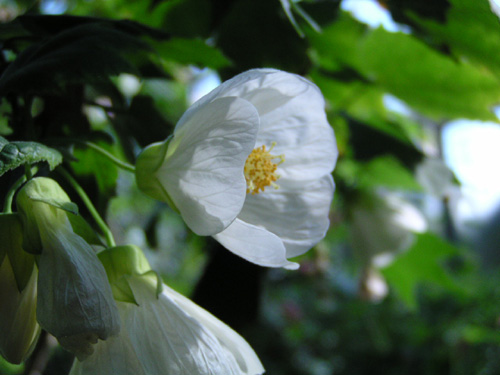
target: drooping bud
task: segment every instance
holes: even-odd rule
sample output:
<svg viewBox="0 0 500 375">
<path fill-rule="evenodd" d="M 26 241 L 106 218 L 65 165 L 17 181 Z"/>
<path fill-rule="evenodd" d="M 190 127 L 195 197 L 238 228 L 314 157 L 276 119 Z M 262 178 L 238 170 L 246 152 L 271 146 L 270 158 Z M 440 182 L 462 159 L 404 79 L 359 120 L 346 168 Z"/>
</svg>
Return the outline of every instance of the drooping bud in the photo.
<svg viewBox="0 0 500 375">
<path fill-rule="evenodd" d="M 17 214 L 0 214 L 0 354 L 8 361 L 17 365 L 28 357 L 36 342 L 41 329 L 36 320 L 36 291 L 37 271 L 34 265 L 34 257 L 23 250 L 21 246 L 22 242 L 22 235 L 21 222 Z"/>
<path fill-rule="evenodd" d="M 91 247 L 84 239 L 75 233 L 67 216 L 77 214 L 77 207 L 55 181 L 48 178 L 36 178 L 29 181 L 19 192 L 17 198 L 17 206 L 23 220 L 24 232 L 23 248 L 28 251 L 39 254 L 38 263 L 39 270 L 38 285 L 37 319 L 42 327 L 58 339 L 59 343 L 68 350 L 72 352 L 81 360 L 93 353 L 93 346 L 98 339 L 105 340 L 110 336 L 118 333 L 120 325 L 118 312 L 104 268 Z"/>
</svg>

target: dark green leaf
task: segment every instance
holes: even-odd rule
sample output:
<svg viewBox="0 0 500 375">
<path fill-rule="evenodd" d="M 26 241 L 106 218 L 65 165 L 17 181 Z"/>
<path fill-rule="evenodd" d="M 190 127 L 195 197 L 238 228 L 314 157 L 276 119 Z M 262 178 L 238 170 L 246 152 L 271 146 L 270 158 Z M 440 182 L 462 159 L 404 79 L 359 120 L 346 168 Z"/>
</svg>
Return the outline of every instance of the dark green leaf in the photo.
<svg viewBox="0 0 500 375">
<path fill-rule="evenodd" d="M 138 74 L 138 62 L 144 58 L 144 54 L 151 51 L 150 47 L 140 39 L 124 32 L 96 23 L 90 23 L 68 29 L 38 44 L 33 45 L 22 52 L 15 61 L 8 66 L 0 79 L 0 92 L 32 93 L 49 92 L 57 91 L 67 84 L 72 83 L 84 83 L 102 80 L 111 75 L 116 75 L 123 72 Z"/>
<path fill-rule="evenodd" d="M 57 34 L 69 29 L 84 25 L 94 24 L 98 23 L 127 33 L 131 35 L 139 36 L 146 35 L 155 39 L 168 39 L 170 35 L 163 31 L 129 20 L 119 20 L 67 15 L 48 15 L 26 14 L 16 18 L 14 21 L 0 25 L 0 40 L 7 40 L 12 38 L 33 37 L 38 38 L 50 36 Z"/>
<path fill-rule="evenodd" d="M 51 170 L 53 169 L 63 161 L 63 157 L 59 151 L 36 142 L 11 142 L 6 144 L 3 142 L 4 138 L 0 138 L 0 176 L 8 171 L 16 168 L 22 165 L 28 164 L 28 165 L 40 162 L 47 162 Z"/>
</svg>

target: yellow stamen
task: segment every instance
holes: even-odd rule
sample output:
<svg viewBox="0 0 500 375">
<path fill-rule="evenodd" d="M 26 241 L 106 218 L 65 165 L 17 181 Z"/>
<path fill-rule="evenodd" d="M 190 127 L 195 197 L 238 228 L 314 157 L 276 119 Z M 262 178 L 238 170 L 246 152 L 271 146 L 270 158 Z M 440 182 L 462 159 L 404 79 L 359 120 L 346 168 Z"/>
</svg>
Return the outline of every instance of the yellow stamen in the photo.
<svg viewBox="0 0 500 375">
<path fill-rule="evenodd" d="M 285 155 L 272 155 L 270 153 L 277 143 L 273 142 L 269 150 L 267 150 L 265 145 L 256 148 L 251 152 L 246 161 L 244 168 L 244 173 L 247 184 L 247 193 L 251 193 L 253 195 L 264 191 L 265 187 L 272 186 L 276 189 L 280 188 L 275 182 L 280 177 L 276 172 L 277 166 L 281 164 L 285 161 Z M 276 159 L 279 161 L 274 162 Z"/>
</svg>

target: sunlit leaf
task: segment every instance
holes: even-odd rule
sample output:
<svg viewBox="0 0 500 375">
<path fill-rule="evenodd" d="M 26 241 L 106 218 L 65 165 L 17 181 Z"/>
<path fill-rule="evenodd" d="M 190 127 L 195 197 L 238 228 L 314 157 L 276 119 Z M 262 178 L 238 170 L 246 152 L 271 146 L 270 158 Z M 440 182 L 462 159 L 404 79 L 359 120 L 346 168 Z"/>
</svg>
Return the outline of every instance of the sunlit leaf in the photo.
<svg viewBox="0 0 500 375">
<path fill-rule="evenodd" d="M 446 43 L 459 60 L 464 57 L 481 66 L 485 66 L 500 77 L 500 54 L 493 51 L 500 51 L 500 21 L 496 15 L 491 11 L 488 0 L 450 0 L 451 7 L 447 14 L 446 23 L 441 23 L 429 20 L 414 18 L 418 24 L 431 34 L 437 40 L 442 43 Z"/>
<path fill-rule="evenodd" d="M 438 121 L 453 118 L 469 118 L 487 120 L 492 120 L 496 118 L 490 108 L 500 100 L 500 83 L 495 77 L 477 69 L 470 64 L 457 62 L 431 49 L 410 35 L 399 33 L 391 33 L 379 28 L 371 33 L 364 41 L 360 51 L 364 75 L 373 82 L 404 101 L 420 112 Z"/>
<path fill-rule="evenodd" d="M 339 169 L 337 173 L 350 180 L 359 188 L 366 189 L 376 189 L 382 187 L 389 189 L 398 189 L 416 191 L 420 191 L 423 189 L 414 178 L 411 172 L 406 168 L 395 158 L 391 156 L 383 156 L 374 159 L 364 164 L 353 161 L 346 160 L 339 164 Z"/>
</svg>

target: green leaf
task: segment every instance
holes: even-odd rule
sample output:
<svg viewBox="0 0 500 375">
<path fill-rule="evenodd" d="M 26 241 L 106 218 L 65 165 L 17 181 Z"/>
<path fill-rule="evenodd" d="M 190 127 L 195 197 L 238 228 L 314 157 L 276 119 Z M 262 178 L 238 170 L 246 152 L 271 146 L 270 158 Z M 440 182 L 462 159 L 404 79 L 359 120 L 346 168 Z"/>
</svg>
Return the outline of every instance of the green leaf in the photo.
<svg viewBox="0 0 500 375">
<path fill-rule="evenodd" d="M 345 12 L 342 12 L 336 22 L 323 29 L 321 35 L 311 30 L 307 33 L 307 37 L 311 45 L 310 55 L 319 65 L 330 70 L 338 70 L 342 67 L 348 66 L 356 69 L 360 67 L 359 56 L 359 49 L 361 42 L 367 31 L 367 26 L 357 21 Z"/>
<path fill-rule="evenodd" d="M 40 162 L 47 162 L 51 170 L 63 162 L 63 158 L 60 152 L 52 148 L 36 142 L 15 142 L 5 143 L 6 139 L 2 138 L 0 140 L 0 176 L 8 171 L 16 168 L 22 165 L 28 164 L 28 165 Z"/>
<path fill-rule="evenodd" d="M 385 93 L 381 88 L 370 84 L 360 76 L 354 70 L 342 70 L 332 73 L 314 71 L 310 74 L 311 78 L 318 86 L 328 101 L 331 111 L 344 113 L 353 118 L 375 129 L 410 145 L 415 126 L 410 123 L 408 119 L 396 116 L 385 108 L 383 100 Z"/>
<path fill-rule="evenodd" d="M 464 327 L 461 333 L 464 340 L 469 343 L 478 345 L 479 344 L 490 343 L 496 345 L 500 345 L 500 332 L 496 329 L 473 325 L 469 325 Z"/>
<path fill-rule="evenodd" d="M 331 72 L 338 72 L 348 68 L 352 69 L 366 82 L 376 87 L 379 92 L 392 94 L 402 100 L 419 112 L 437 121 L 442 121 L 455 118 L 468 118 L 484 120 L 496 120 L 491 108 L 500 101 L 500 83 L 488 70 L 480 69 L 463 59 L 458 61 L 429 47 L 412 35 L 389 32 L 381 28 L 371 31 L 348 15 L 344 13 L 337 21 L 327 28 L 319 36 L 311 32 L 308 36 L 311 42 L 310 56 L 323 68 Z M 460 38 L 464 26 L 457 26 L 456 38 Z M 363 96 L 363 88 L 360 86 L 358 95 Z M 471 12 L 462 12 L 462 17 L 467 17 Z M 364 90 L 374 90 L 365 86 Z M 499 39 L 496 32 L 494 38 Z"/>
<path fill-rule="evenodd" d="M 232 63 L 225 57 L 221 51 L 214 47 L 207 44 L 200 39 L 174 38 L 168 41 L 155 44 L 155 48 L 163 59 L 171 60 L 183 64 L 192 64 L 201 67 L 207 67 L 215 70 L 229 66 Z"/>
<path fill-rule="evenodd" d="M 359 179 L 359 184 L 363 187 L 376 188 L 381 186 L 387 188 L 422 191 L 422 188 L 415 179 L 412 173 L 406 168 L 395 158 L 391 156 L 384 156 L 374 159 L 361 167 L 358 171 Z"/>
<path fill-rule="evenodd" d="M 379 28 L 371 33 L 364 41 L 360 49 L 360 62 L 365 77 L 402 100 L 421 113 L 438 121 L 454 118 L 467 118 L 485 120 L 495 120 L 496 118 L 491 109 L 500 99 L 500 85 L 498 80 L 492 75 L 464 62 L 457 62 L 431 49 L 421 42 L 409 35 L 401 33 L 391 33 Z"/>
<path fill-rule="evenodd" d="M 408 306 L 413 309 L 417 308 L 417 296 L 416 298 L 417 287 L 427 284 L 437 285 L 447 291 L 459 296 L 465 293 L 445 269 L 442 263 L 449 257 L 457 254 L 458 250 L 450 244 L 431 233 L 426 233 L 422 234 L 416 234 L 416 240 L 412 247 L 406 252 L 400 256 L 389 266 L 381 270 L 383 274 L 393 289 Z"/>
</svg>

